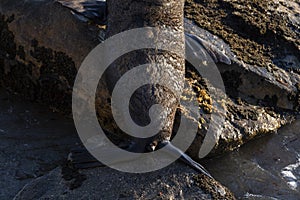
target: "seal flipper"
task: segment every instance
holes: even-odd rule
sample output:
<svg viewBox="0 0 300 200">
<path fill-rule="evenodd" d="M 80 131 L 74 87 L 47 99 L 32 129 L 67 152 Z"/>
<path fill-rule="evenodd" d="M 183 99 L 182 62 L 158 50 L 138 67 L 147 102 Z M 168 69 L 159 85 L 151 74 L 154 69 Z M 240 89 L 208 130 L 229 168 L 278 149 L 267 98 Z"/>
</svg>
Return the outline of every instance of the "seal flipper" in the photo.
<svg viewBox="0 0 300 200">
<path fill-rule="evenodd" d="M 173 145 L 170 141 L 165 140 L 160 143 L 159 144 L 157 147 L 158 148 L 166 147 L 165 150 L 168 154 L 176 156 L 176 155 L 180 155 L 180 160 L 187 164 L 198 172 L 203 174 L 211 178 L 213 178 L 211 174 L 200 164 L 195 161 L 190 157 L 178 148 Z"/>
<path fill-rule="evenodd" d="M 208 54 L 212 59 L 215 63 L 223 63 L 229 65 L 231 65 L 232 64 L 231 59 L 227 56 L 225 52 L 221 51 L 218 47 L 208 41 L 206 41 L 198 36 L 194 34 L 192 34 L 185 32 L 186 38 L 186 45 L 190 48 L 194 50 L 195 52 L 200 51 L 202 51 L 202 55 L 200 55 L 204 57 L 201 59 L 205 58 L 205 52 L 209 53 Z"/>
<path fill-rule="evenodd" d="M 68 157 L 68 160 L 72 163 L 75 168 L 79 169 L 83 169 L 99 167 L 104 167 L 105 165 L 100 162 L 95 158 L 83 147 L 79 147 L 71 150 L 71 152 Z M 172 156 L 180 155 L 180 160 L 187 164 L 198 172 L 203 174 L 211 178 L 213 178 L 211 174 L 200 164 L 195 161 L 190 157 L 178 148 L 173 145 L 170 141 L 165 140 L 165 141 L 160 142 L 156 148 L 162 148 L 166 151 L 165 152 Z M 128 150 L 133 151 L 137 151 L 141 152 L 141 145 L 137 145 L 137 143 L 134 143 L 128 147 Z M 114 155 L 115 157 L 115 163 L 127 161 L 130 161 L 123 158 L 120 159 L 120 157 L 112 152 L 111 154 L 113 158 Z M 113 164 L 114 162 L 110 163 Z"/>
<path fill-rule="evenodd" d="M 84 169 L 98 167 L 104 167 L 105 165 L 97 160 L 96 158 L 91 155 L 87 149 L 83 146 L 72 149 L 68 157 L 68 161 L 70 161 L 75 168 L 80 169 Z M 109 158 L 113 158 L 109 164 L 115 164 L 125 162 L 127 162 L 135 158 L 129 157 L 131 158 L 128 158 L 124 157 L 117 152 L 116 153 L 115 148 L 111 148 L 103 146 L 104 147 L 100 147 L 103 151 L 110 152 L 109 157 Z M 132 144 L 126 145 L 125 149 L 130 152 L 143 153 L 146 151 L 146 145 L 140 143 L 134 142 L 130 143 Z M 140 156 L 136 156 L 137 159 Z"/>
<path fill-rule="evenodd" d="M 78 1 L 59 0 L 55 0 L 58 2 L 63 6 L 71 10 L 75 17 L 77 17 L 79 20 L 84 22 L 91 21 L 97 24 L 102 25 L 106 25 L 107 23 L 107 10 L 106 1 L 95 0 L 89 1 L 90 0 Z"/>
<path fill-rule="evenodd" d="M 68 156 L 68 161 L 77 169 L 84 169 L 97 167 L 101 167 L 105 166 L 101 163 L 88 152 L 85 147 L 81 146 L 83 147 L 79 147 L 72 149 Z"/>
</svg>

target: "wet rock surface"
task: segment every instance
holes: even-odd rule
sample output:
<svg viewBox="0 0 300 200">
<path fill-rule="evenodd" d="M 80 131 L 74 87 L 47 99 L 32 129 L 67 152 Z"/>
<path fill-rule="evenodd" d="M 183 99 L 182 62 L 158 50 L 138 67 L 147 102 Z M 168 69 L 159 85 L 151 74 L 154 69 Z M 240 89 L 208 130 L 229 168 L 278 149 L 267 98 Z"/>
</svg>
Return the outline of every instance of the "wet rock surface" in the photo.
<svg viewBox="0 0 300 200">
<path fill-rule="evenodd" d="M 299 158 L 300 146 L 299 133 L 300 121 L 299 119 L 294 123 L 282 128 L 275 134 L 256 140 L 249 142 L 238 150 L 221 157 L 210 159 L 208 159 L 205 166 L 209 169 L 216 179 L 220 181 L 231 189 L 237 197 L 243 197 L 243 199 L 288 199 L 295 200 L 299 198 L 300 192 L 299 182 L 300 166 Z"/>
<path fill-rule="evenodd" d="M 59 199 L 63 198 L 70 199 L 144 199 L 220 199 L 235 199 L 228 190 L 217 182 L 206 178 L 203 179 L 207 181 L 207 185 L 201 185 L 200 180 L 191 169 L 181 164 L 176 163 L 162 170 L 161 170 L 147 174 L 140 175 L 121 173 L 108 168 L 101 168 L 83 171 L 87 179 L 81 187 L 74 190 L 70 190 L 65 182 L 61 177 L 60 169 L 56 169 L 45 176 L 37 179 L 24 187 L 14 199 L 28 199 L 32 198 L 53 199 Z M 44 184 L 47 184 L 43 192 L 39 186 Z M 209 194 L 214 193 L 214 198 Z"/>
<path fill-rule="evenodd" d="M 52 113 L 48 108 L 33 104 L 27 103 L 23 104 L 19 97 L 8 95 L 1 88 L 0 95 L 0 102 L 1 106 L 0 111 L 0 172 L 1 179 L 0 184 L 0 199 L 12 199 L 18 191 L 22 189 L 24 185 L 56 168 L 64 163 L 67 157 L 70 148 L 79 142 L 76 133 L 72 120 L 58 114 Z"/>
</svg>

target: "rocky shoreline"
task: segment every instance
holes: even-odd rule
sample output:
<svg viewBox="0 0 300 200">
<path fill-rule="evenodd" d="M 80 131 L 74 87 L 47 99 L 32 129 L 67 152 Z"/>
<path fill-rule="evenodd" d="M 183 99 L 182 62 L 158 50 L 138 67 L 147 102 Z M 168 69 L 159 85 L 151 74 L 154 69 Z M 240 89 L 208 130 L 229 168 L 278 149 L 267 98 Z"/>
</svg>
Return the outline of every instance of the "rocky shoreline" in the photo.
<svg viewBox="0 0 300 200">
<path fill-rule="evenodd" d="M 217 90 L 208 92 L 201 76 L 188 67 L 186 74 L 186 80 L 190 84 L 197 96 L 201 113 L 201 121 L 193 120 L 198 124 L 199 130 L 196 138 L 188 152 L 193 158 L 198 158 L 198 153 L 210 121 L 210 114 L 215 110 L 212 106 L 209 92 L 217 93 L 227 109 L 225 124 L 214 124 L 219 131 L 222 126 L 219 142 L 209 156 L 215 156 L 234 149 L 255 138 L 276 132 L 279 128 L 286 124 L 291 123 L 299 112 L 300 100 L 300 48 L 299 15 L 300 5 L 295 1 L 254 1 L 250 3 L 246 1 L 209 0 L 201 1 L 186 0 L 185 17 L 190 20 L 186 25 L 186 30 L 195 34 L 202 39 L 211 41 L 212 45 L 218 48 L 230 58 L 231 64 L 216 63 L 225 83 L 227 95 L 221 93 Z M 70 113 L 72 88 L 77 71 L 86 55 L 99 43 L 97 39 L 99 34 L 103 34 L 103 28 L 91 23 L 84 23 L 76 19 L 67 8 L 56 2 L 50 1 L 29 2 L 12 0 L 3 0 L 0 4 L 0 83 L 2 87 L 29 100 L 37 101 L 48 106 L 54 111 Z M 114 132 L 119 131 L 111 121 L 111 114 L 107 100 L 108 94 L 105 88 L 98 88 L 102 96 L 96 98 L 96 107 L 100 115 L 99 120 L 105 128 Z M 199 28 L 194 30 L 188 23 L 192 23 Z M 191 91 L 187 91 L 182 99 L 186 98 Z"/>
</svg>

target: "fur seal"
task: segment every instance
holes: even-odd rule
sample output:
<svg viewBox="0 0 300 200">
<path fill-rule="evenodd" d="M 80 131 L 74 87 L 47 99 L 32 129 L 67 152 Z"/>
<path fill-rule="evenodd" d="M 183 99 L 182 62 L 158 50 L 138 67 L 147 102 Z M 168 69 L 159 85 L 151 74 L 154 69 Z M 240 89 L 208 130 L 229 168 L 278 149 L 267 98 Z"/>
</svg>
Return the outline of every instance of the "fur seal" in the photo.
<svg viewBox="0 0 300 200">
<path fill-rule="evenodd" d="M 139 152 L 152 151 L 168 144 L 171 144 L 170 141 L 174 117 L 179 100 L 171 96 L 166 97 L 161 95 L 163 93 L 164 95 L 168 94 L 164 89 L 153 86 L 149 86 L 142 89 L 134 100 L 133 102 L 135 107 L 139 108 L 134 111 L 137 117 L 135 121 L 138 121 L 139 124 L 144 125 L 148 118 L 143 115 L 150 105 L 157 103 L 167 104 L 172 110 L 167 117 L 170 122 L 157 136 L 144 140 L 133 140 L 132 144 L 128 149 L 134 152 Z M 107 21 L 107 6 L 105 1 L 79 1 L 59 0 L 62 5 L 72 10 L 74 15 L 81 20 L 86 21 L 91 20 L 101 25 L 108 23 L 107 38 L 124 30 L 135 28 L 142 26 L 137 22 L 130 21 L 122 26 L 119 24 L 113 23 L 121 18 L 131 17 L 125 15 L 138 15 L 139 13 L 132 13 L 125 12 L 115 12 L 110 14 L 110 19 Z M 113 87 L 122 74 L 120 71 L 124 70 L 124 62 L 128 62 L 128 58 L 131 66 L 127 66 L 127 70 L 132 66 L 136 66 L 146 61 L 159 62 L 167 60 L 171 57 L 173 61 L 169 63 L 174 63 L 174 58 L 177 65 L 180 66 L 184 66 L 184 59 L 178 58 L 163 51 L 160 56 L 146 49 L 145 51 L 136 53 L 122 60 L 117 61 L 114 65 L 123 67 L 123 69 L 118 68 L 117 74 L 115 70 L 110 72 L 108 70 L 109 77 L 107 77 L 109 89 L 112 92 Z M 160 23 L 164 25 L 173 26 L 178 29 L 183 28 L 184 21 L 184 17 L 180 15 L 178 19 L 173 17 L 179 15 L 173 12 L 174 16 L 159 16 L 159 13 L 153 12 L 149 18 L 145 17 L 141 21 L 145 24 L 141 25 L 156 26 Z M 217 48 L 193 34 L 185 33 L 185 35 L 188 39 L 196 41 L 201 46 L 208 50 L 209 55 L 213 58 L 215 62 L 222 62 L 229 65 L 231 63 L 229 58 Z M 70 158 L 77 168 L 85 168 L 101 166 L 95 159 L 82 149 L 72 151 Z M 175 146 L 169 145 L 171 147 L 167 150 L 172 154 L 181 154 L 181 160 L 199 172 L 211 177 L 211 176 L 204 168 Z M 112 7 L 120 6 L 121 2 L 117 1 L 108 1 L 107 4 Z M 183 9 L 183 2 L 178 1 L 173 3 L 175 8 Z M 150 19 L 154 15 L 156 15 L 157 22 Z M 159 91 L 153 98 L 153 91 Z M 184 41 L 184 38 L 179 39 L 178 41 Z M 184 46 L 184 42 L 180 44 Z M 184 71 L 184 67 L 180 70 Z"/>
</svg>

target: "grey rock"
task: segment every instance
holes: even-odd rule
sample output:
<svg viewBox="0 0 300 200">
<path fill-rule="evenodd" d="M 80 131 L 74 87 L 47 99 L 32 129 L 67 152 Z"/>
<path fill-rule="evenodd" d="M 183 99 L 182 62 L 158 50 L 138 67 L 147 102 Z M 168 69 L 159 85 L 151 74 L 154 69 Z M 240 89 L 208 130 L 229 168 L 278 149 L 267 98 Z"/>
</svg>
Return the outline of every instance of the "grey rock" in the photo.
<svg viewBox="0 0 300 200">
<path fill-rule="evenodd" d="M 69 189 L 68 184 L 61 176 L 61 170 L 58 168 L 52 171 L 48 174 L 42 177 L 36 179 L 29 183 L 15 196 L 14 200 L 43 199 L 104 199 L 108 200 L 121 199 L 200 199 L 206 200 L 213 199 L 212 196 L 201 189 L 197 186 L 195 176 L 196 176 L 195 172 L 186 166 L 179 163 L 175 163 L 165 169 L 150 173 L 146 176 L 143 174 L 129 174 L 123 173 L 107 168 L 99 168 L 81 171 L 86 175 L 87 179 L 81 187 L 73 190 Z M 216 184 L 212 190 L 216 190 L 217 188 L 224 191 L 224 199 L 229 196 L 228 191 L 224 186 L 218 185 Z"/>
</svg>

